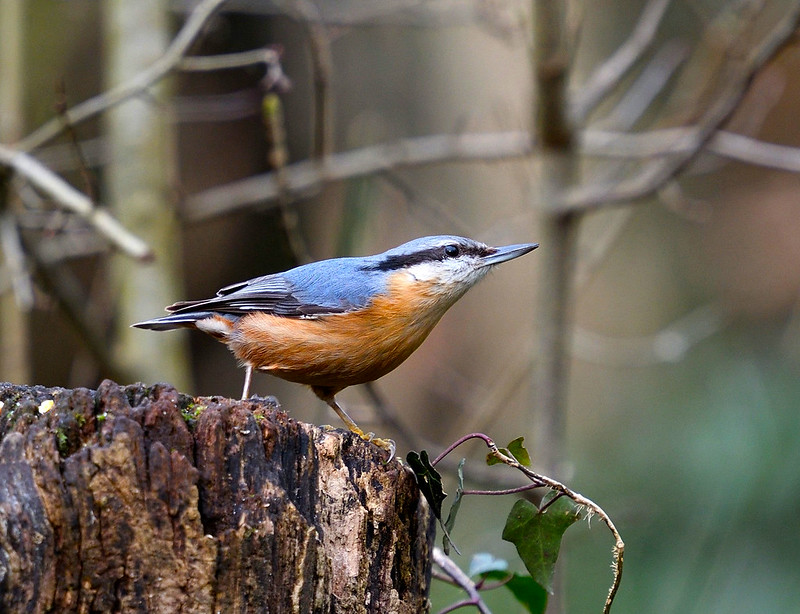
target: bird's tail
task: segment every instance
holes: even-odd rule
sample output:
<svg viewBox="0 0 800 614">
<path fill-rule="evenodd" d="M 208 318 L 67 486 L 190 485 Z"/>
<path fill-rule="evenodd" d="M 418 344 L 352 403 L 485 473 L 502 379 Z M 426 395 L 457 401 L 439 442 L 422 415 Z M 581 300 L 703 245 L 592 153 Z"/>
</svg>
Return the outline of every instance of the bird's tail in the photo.
<svg viewBox="0 0 800 614">
<path fill-rule="evenodd" d="M 206 320 L 210 318 L 221 317 L 211 312 L 190 312 L 170 315 L 140 322 L 133 324 L 132 327 L 160 331 L 171 330 L 181 328 L 198 328 L 197 323 L 202 320 Z"/>
</svg>

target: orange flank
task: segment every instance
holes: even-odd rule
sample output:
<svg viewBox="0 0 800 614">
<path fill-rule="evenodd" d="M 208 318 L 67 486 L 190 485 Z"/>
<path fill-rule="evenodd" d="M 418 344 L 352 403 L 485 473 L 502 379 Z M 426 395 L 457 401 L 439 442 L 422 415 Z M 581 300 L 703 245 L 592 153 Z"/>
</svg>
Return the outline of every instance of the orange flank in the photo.
<svg viewBox="0 0 800 614">
<path fill-rule="evenodd" d="M 375 380 L 394 369 L 416 350 L 457 297 L 444 301 L 433 285 L 420 283 L 404 272 L 395 272 L 389 282 L 386 294 L 377 295 L 367 307 L 356 311 L 305 318 L 287 318 L 263 312 L 255 312 L 242 317 L 226 340 L 227 345 L 242 362 L 256 369 L 293 382 L 330 389 L 333 394 L 349 386 Z"/>
</svg>

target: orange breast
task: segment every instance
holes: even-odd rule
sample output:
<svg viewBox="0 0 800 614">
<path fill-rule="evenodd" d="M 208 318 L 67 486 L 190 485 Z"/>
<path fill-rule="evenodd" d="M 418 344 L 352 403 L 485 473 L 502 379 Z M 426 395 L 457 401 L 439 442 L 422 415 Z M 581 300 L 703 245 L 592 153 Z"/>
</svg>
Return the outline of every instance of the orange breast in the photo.
<svg viewBox="0 0 800 614">
<path fill-rule="evenodd" d="M 403 272 L 393 278 L 388 294 L 377 297 L 367 308 L 354 312 L 328 315 L 313 319 L 286 318 L 264 313 L 252 313 L 240 319 L 226 344 L 241 361 L 256 368 L 287 380 L 308 385 L 329 387 L 337 391 L 348 386 L 375 380 L 397 367 L 421 344 L 452 302 L 438 298 L 430 289 L 412 280 Z"/>
</svg>

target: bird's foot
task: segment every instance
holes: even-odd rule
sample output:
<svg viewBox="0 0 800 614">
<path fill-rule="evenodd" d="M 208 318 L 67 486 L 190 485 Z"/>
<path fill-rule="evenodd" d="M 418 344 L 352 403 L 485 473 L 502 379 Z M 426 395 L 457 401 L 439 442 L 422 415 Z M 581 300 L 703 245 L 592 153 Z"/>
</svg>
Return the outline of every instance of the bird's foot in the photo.
<svg viewBox="0 0 800 614">
<path fill-rule="evenodd" d="M 362 439 L 380 448 L 389 454 L 388 459 L 384 462 L 389 463 L 394 458 L 396 451 L 396 444 L 394 440 L 390 439 L 377 438 L 373 432 L 365 433 L 359 428 L 355 427 L 352 431 Z"/>
<path fill-rule="evenodd" d="M 396 450 L 396 444 L 394 440 L 390 439 L 377 438 L 373 436 L 372 438 L 367 441 L 387 452 L 389 456 L 385 462 L 388 463 L 392 461 L 395 456 Z"/>
</svg>

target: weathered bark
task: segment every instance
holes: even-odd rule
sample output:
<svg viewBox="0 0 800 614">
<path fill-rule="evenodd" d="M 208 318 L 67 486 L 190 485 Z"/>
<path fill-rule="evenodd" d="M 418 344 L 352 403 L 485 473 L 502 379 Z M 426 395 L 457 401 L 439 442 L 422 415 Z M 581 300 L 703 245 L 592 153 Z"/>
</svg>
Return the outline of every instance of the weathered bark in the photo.
<svg viewBox="0 0 800 614">
<path fill-rule="evenodd" d="M 380 452 L 349 434 L 295 422 L 268 400 L 233 401 L 222 398 L 190 398 L 165 385 L 122 387 L 105 380 L 97 391 L 0 385 L 0 612 L 426 612 L 433 523 L 412 476 L 398 461 L 383 465 Z"/>
</svg>

